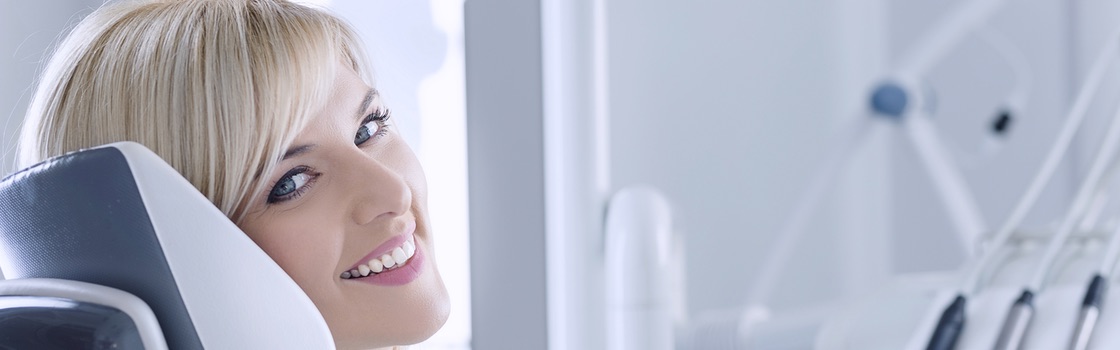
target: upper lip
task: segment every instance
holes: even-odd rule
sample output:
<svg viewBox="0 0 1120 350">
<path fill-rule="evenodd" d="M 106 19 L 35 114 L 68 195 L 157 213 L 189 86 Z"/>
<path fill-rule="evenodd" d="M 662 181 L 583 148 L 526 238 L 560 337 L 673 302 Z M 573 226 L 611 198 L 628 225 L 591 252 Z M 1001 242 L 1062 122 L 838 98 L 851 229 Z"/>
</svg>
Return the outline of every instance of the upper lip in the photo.
<svg viewBox="0 0 1120 350">
<path fill-rule="evenodd" d="M 383 255 L 390 254 L 394 248 L 399 247 L 415 233 L 416 224 L 414 220 L 409 220 L 401 230 L 400 232 L 378 246 L 351 266 L 349 270 L 357 269 L 358 266 L 365 264 L 374 258 L 378 258 Z"/>
</svg>

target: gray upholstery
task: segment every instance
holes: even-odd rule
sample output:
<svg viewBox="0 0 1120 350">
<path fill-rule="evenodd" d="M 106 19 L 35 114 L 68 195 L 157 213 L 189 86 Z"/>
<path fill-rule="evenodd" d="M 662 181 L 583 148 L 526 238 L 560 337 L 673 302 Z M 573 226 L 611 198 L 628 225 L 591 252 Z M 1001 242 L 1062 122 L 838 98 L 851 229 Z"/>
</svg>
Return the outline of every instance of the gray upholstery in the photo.
<svg viewBox="0 0 1120 350">
<path fill-rule="evenodd" d="M 121 310 L 103 305 L 66 299 L 36 296 L 0 296 L 0 349 L 27 349 L 50 350 L 93 349 L 143 349 L 140 333 L 131 317 Z"/>
<path fill-rule="evenodd" d="M 79 152 L 52 159 L 9 176 L 0 183 L 0 267 L 8 279 L 29 278 L 52 278 L 81 281 L 115 288 L 136 295 L 152 308 L 163 330 L 169 347 L 173 349 L 201 349 L 202 344 L 189 316 L 132 176 L 128 162 L 117 148 L 107 147 Z"/>
</svg>

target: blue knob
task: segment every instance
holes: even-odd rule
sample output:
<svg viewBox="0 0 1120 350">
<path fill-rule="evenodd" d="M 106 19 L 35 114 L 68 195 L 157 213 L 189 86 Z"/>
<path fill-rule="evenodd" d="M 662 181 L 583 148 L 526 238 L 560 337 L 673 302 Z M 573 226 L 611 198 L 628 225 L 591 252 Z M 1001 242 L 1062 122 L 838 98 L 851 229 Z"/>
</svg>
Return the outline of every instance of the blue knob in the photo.
<svg viewBox="0 0 1120 350">
<path fill-rule="evenodd" d="M 897 84 L 892 82 L 885 82 L 876 87 L 871 97 L 871 108 L 878 114 L 896 119 L 902 117 L 908 103 L 908 96 L 905 90 Z"/>
</svg>

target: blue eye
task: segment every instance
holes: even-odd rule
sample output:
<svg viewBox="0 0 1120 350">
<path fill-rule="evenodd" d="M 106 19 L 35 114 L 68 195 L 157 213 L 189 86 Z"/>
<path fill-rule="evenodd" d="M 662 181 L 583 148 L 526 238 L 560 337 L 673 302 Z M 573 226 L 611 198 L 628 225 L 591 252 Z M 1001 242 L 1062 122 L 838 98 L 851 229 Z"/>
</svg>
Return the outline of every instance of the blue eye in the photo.
<svg viewBox="0 0 1120 350">
<path fill-rule="evenodd" d="M 355 135 L 354 142 L 355 145 L 361 145 L 371 139 L 384 135 L 388 130 L 386 129 L 387 123 L 386 123 L 390 116 L 387 110 L 378 110 L 365 117 L 361 125 Z"/>
<path fill-rule="evenodd" d="M 380 125 L 377 125 L 376 122 L 369 122 L 362 125 L 357 132 L 355 136 L 354 143 L 357 145 L 361 145 L 367 141 L 381 129 Z M 371 128 L 376 128 L 376 131 L 371 131 Z"/>
<path fill-rule="evenodd" d="M 286 174 L 279 179 L 270 191 L 268 198 L 268 203 L 276 203 L 296 198 L 306 190 L 309 184 L 318 174 L 312 174 L 309 167 L 301 166 L 288 171 Z"/>
</svg>

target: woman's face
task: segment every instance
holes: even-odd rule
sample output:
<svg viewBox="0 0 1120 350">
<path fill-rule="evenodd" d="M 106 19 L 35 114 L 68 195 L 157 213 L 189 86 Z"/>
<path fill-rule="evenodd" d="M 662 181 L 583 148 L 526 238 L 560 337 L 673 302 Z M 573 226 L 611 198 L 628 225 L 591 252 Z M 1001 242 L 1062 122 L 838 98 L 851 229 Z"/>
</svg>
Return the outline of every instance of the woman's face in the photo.
<svg viewBox="0 0 1120 350">
<path fill-rule="evenodd" d="M 248 213 L 239 226 L 294 279 L 322 313 L 339 348 L 369 348 L 417 343 L 431 336 L 446 320 L 449 309 L 447 293 L 435 265 L 426 201 L 426 180 L 417 159 L 391 123 L 377 93 L 348 68 L 340 67 L 327 105 L 297 137 L 269 181 L 266 193 L 254 194 Z"/>
</svg>

